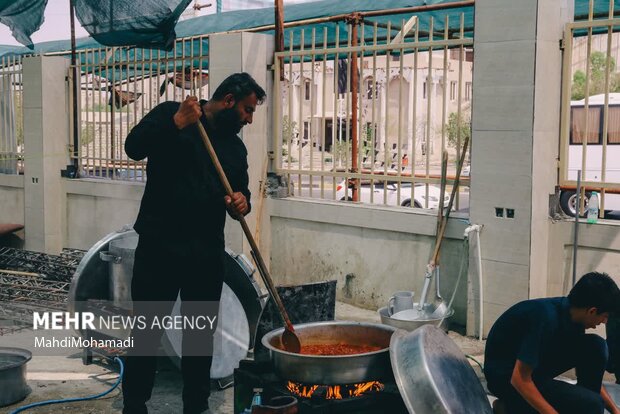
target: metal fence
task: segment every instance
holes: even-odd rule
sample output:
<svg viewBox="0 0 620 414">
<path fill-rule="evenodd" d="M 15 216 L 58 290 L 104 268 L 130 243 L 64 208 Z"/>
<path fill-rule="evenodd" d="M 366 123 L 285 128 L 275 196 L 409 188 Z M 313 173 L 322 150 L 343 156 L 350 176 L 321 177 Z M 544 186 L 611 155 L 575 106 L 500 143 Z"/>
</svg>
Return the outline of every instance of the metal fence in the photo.
<svg viewBox="0 0 620 414">
<path fill-rule="evenodd" d="M 609 11 L 605 15 L 595 14 L 593 1 L 589 2 L 589 14 L 585 20 L 572 23 L 566 25 L 564 39 L 560 164 L 559 181 L 565 210 L 575 211 L 575 194 L 578 172 L 581 173 L 582 202 L 580 207 L 582 212 L 591 192 L 596 191 L 600 193 L 600 215 L 604 215 L 605 209 L 620 209 L 620 75 L 617 68 L 620 46 L 620 38 L 616 32 L 620 29 L 620 19 L 615 17 L 620 11 L 614 9 L 614 2 L 609 2 Z"/>
<path fill-rule="evenodd" d="M 381 205 L 436 208 L 438 204 L 442 152 L 447 149 L 450 159 L 448 173 L 448 191 L 452 183 L 465 136 L 471 135 L 470 116 L 473 70 L 473 39 L 465 36 L 464 17 L 460 15 L 460 28 L 453 30 L 454 22 L 442 21 L 441 30 L 436 30 L 432 17 L 426 27 L 419 27 L 416 16 L 397 24 L 380 24 L 369 19 L 349 20 L 348 25 L 336 28 L 336 37 L 329 37 L 327 30 L 303 29 L 290 33 L 292 46 L 294 36 L 299 39 L 298 45 L 276 55 L 275 76 L 274 106 L 275 162 L 277 172 L 288 179 L 289 195 L 334 200 L 357 201 Z M 462 178 L 460 198 L 468 191 L 469 176 Z M 347 30 L 346 42 L 339 42 L 341 30 Z M 467 207 L 462 203 L 456 199 L 457 208 Z"/>
<path fill-rule="evenodd" d="M 156 50 L 122 47 L 94 49 L 79 51 L 77 57 L 80 80 L 78 103 L 79 132 L 77 157 L 80 177 L 99 177 L 135 181 L 146 181 L 146 160 L 136 162 L 128 158 L 124 151 L 124 141 L 130 130 L 153 108 L 160 103 L 168 100 L 181 101 L 190 94 L 205 99 L 208 95 L 208 80 L 207 65 L 207 51 L 203 52 L 203 42 L 209 36 L 200 36 L 176 40 L 174 49 L 169 52 Z"/>
<path fill-rule="evenodd" d="M 22 65 L 22 56 L 13 56 L 0 58 L 0 173 L 7 174 L 18 174 L 23 172 L 24 163 L 23 102 Z"/>
</svg>

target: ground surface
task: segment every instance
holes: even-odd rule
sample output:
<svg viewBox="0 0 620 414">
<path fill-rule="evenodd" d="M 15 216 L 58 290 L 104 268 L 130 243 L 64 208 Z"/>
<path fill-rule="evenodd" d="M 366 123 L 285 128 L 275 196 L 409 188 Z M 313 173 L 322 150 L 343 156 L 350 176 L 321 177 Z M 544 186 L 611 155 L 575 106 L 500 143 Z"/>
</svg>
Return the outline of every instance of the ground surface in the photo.
<svg viewBox="0 0 620 414">
<path fill-rule="evenodd" d="M 28 383 L 33 392 L 23 401 L 12 406 L 0 408 L 0 414 L 9 413 L 20 405 L 51 399 L 70 398 L 98 394 L 110 388 L 116 381 L 118 374 L 116 367 L 100 362 L 89 365 L 83 365 L 79 349 L 72 354 L 64 357 L 58 356 L 35 356 L 28 365 Z M 160 358 L 153 396 L 149 404 L 150 414 L 176 414 L 182 412 L 181 398 L 182 382 L 180 373 L 168 358 Z M 83 402 L 58 404 L 26 411 L 39 414 L 43 413 L 110 414 L 120 413 L 122 409 L 122 397 L 119 387 L 111 393 L 100 399 Z M 368 321 L 379 322 L 379 318 L 376 312 L 359 308 L 339 302 L 336 309 L 336 317 L 340 320 Z M 451 331 L 449 335 L 465 354 L 469 355 L 483 363 L 484 342 Z M 213 392 L 211 399 L 212 411 L 217 414 L 233 414 L 233 387 L 227 389 Z M 32 336 L 27 332 L 11 334 L 10 340 L 12 344 L 23 342 L 23 347 L 28 348 L 27 343 Z M 610 390 L 615 399 L 620 402 L 620 389 L 614 388 Z M 472 360 L 472 365 L 482 379 L 479 367 Z M 606 380 L 614 380 L 610 375 Z"/>
</svg>

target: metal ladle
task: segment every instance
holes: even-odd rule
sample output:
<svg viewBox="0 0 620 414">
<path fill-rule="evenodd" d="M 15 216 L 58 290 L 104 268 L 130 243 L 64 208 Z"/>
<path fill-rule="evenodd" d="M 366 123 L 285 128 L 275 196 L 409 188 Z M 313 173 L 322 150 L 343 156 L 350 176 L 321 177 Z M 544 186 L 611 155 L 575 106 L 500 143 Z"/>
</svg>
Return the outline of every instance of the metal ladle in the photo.
<svg viewBox="0 0 620 414">
<path fill-rule="evenodd" d="M 432 275 L 435 270 L 439 255 L 441 245 L 449 217 L 459 185 L 461 172 L 464 162 L 469 142 L 469 137 L 465 137 L 461 154 L 457 168 L 456 174 L 451 193 L 447 209 L 441 220 L 437 235 L 434 251 L 428 264 L 425 276 L 425 281 L 422 294 L 417 309 L 420 315 L 419 319 L 430 319 L 436 317 L 443 317 L 440 313 L 443 309 L 444 313 L 449 311 L 445 305 L 441 306 L 443 299 L 434 312 L 430 312 L 425 306 L 426 298 L 428 294 L 430 282 Z"/>
<path fill-rule="evenodd" d="M 296 334 L 287 313 L 274 285 L 271 277 L 264 262 L 257 245 L 244 217 L 241 214 L 238 219 L 251 248 L 251 253 L 256 263 L 260 275 L 271 296 L 275 302 L 285 325 L 281 340 L 283 346 L 285 351 L 296 353 L 300 353 L 301 345 L 299 338 Z M 199 120 L 196 124 L 209 155 L 228 196 L 232 197 L 233 191 L 213 147 L 206 131 Z"/>
</svg>

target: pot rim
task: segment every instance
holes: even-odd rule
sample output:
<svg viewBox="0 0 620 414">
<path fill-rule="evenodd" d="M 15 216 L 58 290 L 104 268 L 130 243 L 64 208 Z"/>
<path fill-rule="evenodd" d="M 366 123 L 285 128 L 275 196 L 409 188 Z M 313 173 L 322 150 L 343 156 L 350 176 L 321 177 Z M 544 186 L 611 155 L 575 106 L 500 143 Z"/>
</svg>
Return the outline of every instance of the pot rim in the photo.
<svg viewBox="0 0 620 414">
<path fill-rule="evenodd" d="M 389 352 L 390 348 L 389 343 L 385 348 L 375 351 L 354 354 L 340 355 L 315 355 L 290 352 L 273 346 L 270 342 L 271 339 L 282 334 L 284 330 L 284 326 L 271 331 L 266 334 L 261 338 L 261 342 L 269 351 L 300 358 L 309 359 L 329 360 L 334 359 L 364 357 Z M 376 328 L 380 330 L 390 332 L 390 337 L 397 329 L 394 327 L 380 323 L 368 322 L 348 321 L 329 321 L 313 322 L 294 325 L 297 328 L 310 328 L 316 326 L 358 326 L 372 328 Z"/>
<path fill-rule="evenodd" d="M 0 372 L 6 371 L 15 368 L 19 367 L 24 365 L 32 359 L 32 353 L 28 350 L 23 348 L 7 347 L 0 347 L 0 356 L 4 355 L 9 356 L 15 356 L 23 358 L 23 360 L 18 361 L 5 366 L 0 367 Z"/>
</svg>

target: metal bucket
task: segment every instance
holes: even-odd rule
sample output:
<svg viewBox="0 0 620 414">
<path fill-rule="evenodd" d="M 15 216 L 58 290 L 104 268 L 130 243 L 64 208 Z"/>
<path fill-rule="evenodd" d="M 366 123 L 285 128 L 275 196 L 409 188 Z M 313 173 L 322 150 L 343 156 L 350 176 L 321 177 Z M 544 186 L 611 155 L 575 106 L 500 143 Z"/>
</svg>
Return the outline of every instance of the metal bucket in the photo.
<svg viewBox="0 0 620 414">
<path fill-rule="evenodd" d="M 442 318 L 420 319 L 412 320 L 405 320 L 395 319 L 389 316 L 387 307 L 383 307 L 378 310 L 382 323 L 399 329 L 403 329 L 409 331 L 413 331 L 418 328 L 425 325 L 434 325 L 436 326 L 443 320 L 440 327 L 443 331 L 447 333 L 449 328 L 449 320 L 454 314 L 454 308 L 449 309 L 445 316 Z M 417 304 L 413 305 L 417 307 Z"/>
<path fill-rule="evenodd" d="M 370 323 L 343 321 L 334 321 L 295 325 L 295 331 L 299 337 L 302 345 L 329 344 L 350 344 L 380 346 L 380 350 L 368 353 L 349 355 L 307 355 L 287 352 L 283 350 L 280 340 L 284 328 L 277 329 L 265 335 L 262 339 L 262 344 L 269 349 L 276 373 L 283 379 L 301 382 L 307 384 L 331 385 L 359 383 L 376 380 L 389 380 L 393 377 L 390 361 L 389 349 L 390 339 L 395 329 L 385 325 Z"/>
<path fill-rule="evenodd" d="M 18 348 L 0 347 L 0 407 L 12 404 L 25 398 L 31 391 L 30 387 L 26 384 L 26 364 L 32 357 L 31 352 L 25 349 Z"/>
<path fill-rule="evenodd" d="M 116 306 L 123 307 L 127 307 L 131 300 L 131 285 L 135 253 L 138 242 L 138 235 L 120 238 L 110 241 L 107 251 L 100 252 L 100 259 L 109 264 L 109 299 Z"/>
</svg>

